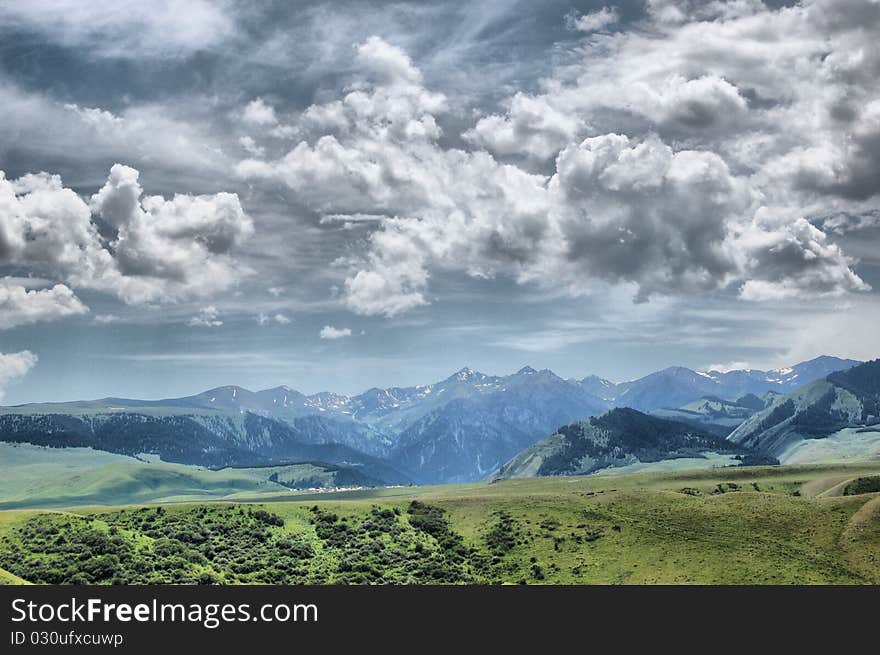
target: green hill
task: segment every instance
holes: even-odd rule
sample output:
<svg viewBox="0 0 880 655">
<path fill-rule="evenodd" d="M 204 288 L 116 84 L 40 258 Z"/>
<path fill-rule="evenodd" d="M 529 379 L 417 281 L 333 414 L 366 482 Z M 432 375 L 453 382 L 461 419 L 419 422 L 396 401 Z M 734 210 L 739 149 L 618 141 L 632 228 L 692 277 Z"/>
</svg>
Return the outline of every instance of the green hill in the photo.
<svg viewBox="0 0 880 655">
<path fill-rule="evenodd" d="M 356 466 L 347 467 L 316 462 L 293 463 L 266 467 L 210 469 L 202 467 L 163 462 L 154 457 L 142 456 L 136 458 L 83 448 L 50 448 L 24 444 L 0 443 L 0 508 L 35 507 L 58 507 L 88 504 L 102 505 L 208 499 L 229 499 L 269 494 L 278 495 L 288 494 L 295 489 L 326 488 L 360 486 L 381 486 L 383 482 Z"/>
<path fill-rule="evenodd" d="M 498 476 L 502 478 L 538 476 L 587 474 L 605 470 L 666 462 L 673 462 L 678 466 L 740 465 L 744 463 L 775 463 L 767 458 L 755 457 L 749 450 L 693 425 L 659 418 L 626 408 L 617 408 L 597 417 L 568 425 L 519 454 L 501 467 Z"/>
<path fill-rule="evenodd" d="M 804 461 L 808 451 L 815 460 L 831 461 L 856 457 L 863 459 L 880 455 L 880 359 L 838 373 L 834 373 L 795 392 L 776 398 L 766 409 L 753 415 L 730 434 L 729 440 L 778 458 L 782 461 Z M 818 445 L 816 440 L 828 440 Z"/>
<path fill-rule="evenodd" d="M 29 582 L 127 583 L 452 584 L 518 583 L 547 584 L 880 584 L 880 498 L 877 493 L 828 496 L 815 492 L 880 474 L 880 462 L 855 465 L 749 467 L 612 476 L 529 478 L 451 486 L 384 489 L 292 496 L 284 502 L 234 503 L 187 503 L 145 507 L 85 508 L 58 512 L 0 511 L 0 569 Z"/>
</svg>

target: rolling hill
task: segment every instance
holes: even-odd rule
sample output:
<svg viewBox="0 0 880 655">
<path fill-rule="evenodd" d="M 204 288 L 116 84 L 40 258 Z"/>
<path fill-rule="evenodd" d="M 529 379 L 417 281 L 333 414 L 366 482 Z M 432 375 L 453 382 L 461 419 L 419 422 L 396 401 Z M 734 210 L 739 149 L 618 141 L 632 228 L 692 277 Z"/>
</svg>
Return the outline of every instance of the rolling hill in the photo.
<svg viewBox="0 0 880 655">
<path fill-rule="evenodd" d="M 295 426 L 254 414 L 213 410 L 199 413 L 146 414 L 121 411 L 115 413 L 57 414 L 0 414 L 0 440 L 9 443 L 24 443 L 61 448 L 79 447 L 132 456 L 143 454 L 157 455 L 167 462 L 218 468 L 230 466 L 256 466 L 291 461 L 319 461 L 363 468 L 369 477 L 380 479 L 389 484 L 408 483 L 411 479 L 385 462 L 346 445 L 334 442 L 311 443 L 312 432 L 300 430 Z M 313 417 L 304 417 L 303 421 L 310 422 Z"/>
<path fill-rule="evenodd" d="M 703 466 L 776 463 L 769 458 L 755 457 L 747 448 L 727 441 L 705 430 L 683 423 L 654 417 L 629 408 L 617 408 L 599 416 L 567 425 L 520 453 L 501 467 L 498 478 L 564 475 L 580 475 L 649 463 L 655 463 L 671 460 L 695 459 Z"/>
<path fill-rule="evenodd" d="M 164 462 L 153 456 L 128 456 L 79 447 L 57 448 L 0 442 L 0 509 L 120 504 L 140 502 L 164 502 L 185 500 L 245 498 L 261 494 L 283 495 L 292 490 L 384 486 L 386 481 L 368 475 L 364 466 L 345 466 L 316 462 L 295 462 L 262 467 L 209 469 L 205 467 Z"/>
<path fill-rule="evenodd" d="M 0 583 L 161 584 L 634 584 L 877 584 L 880 580 L 880 499 L 877 494 L 834 495 L 833 488 L 880 473 L 880 462 L 845 465 L 748 467 L 606 476 L 525 478 L 439 487 L 415 487 L 252 498 L 250 502 L 177 503 L 142 507 L 80 507 L 57 512 L 21 510 L 0 512 Z"/>
<path fill-rule="evenodd" d="M 714 396 L 706 396 L 675 409 L 662 408 L 651 411 L 653 416 L 695 425 L 719 436 L 726 436 L 745 420 L 755 413 L 767 407 L 779 394 L 769 391 L 761 397 L 752 394 L 748 394 L 736 400 L 727 400 Z"/>
<path fill-rule="evenodd" d="M 776 457 L 785 462 L 799 453 L 802 458 L 804 449 L 821 452 L 824 460 L 850 456 L 872 457 L 880 455 L 880 360 L 874 360 L 844 371 L 834 373 L 797 391 L 777 398 L 766 408 L 746 420 L 729 435 L 730 441 Z M 821 444 L 811 443 L 819 440 L 829 440 Z"/>
</svg>

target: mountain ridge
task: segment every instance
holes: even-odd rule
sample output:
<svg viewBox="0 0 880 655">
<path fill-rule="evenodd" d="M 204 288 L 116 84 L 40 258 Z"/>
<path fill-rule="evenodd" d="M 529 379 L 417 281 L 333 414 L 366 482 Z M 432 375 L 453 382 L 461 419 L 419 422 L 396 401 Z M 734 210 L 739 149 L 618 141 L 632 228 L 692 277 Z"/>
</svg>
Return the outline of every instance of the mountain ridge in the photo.
<svg viewBox="0 0 880 655">
<path fill-rule="evenodd" d="M 562 378 L 550 370 L 523 366 L 513 374 L 496 377 L 465 366 L 438 382 L 407 387 L 371 388 L 353 397 L 328 391 L 307 395 L 285 385 L 254 391 L 235 385 L 223 385 L 189 396 L 151 400 L 117 398 L 0 407 L 0 427 L 5 425 L 11 440 L 22 440 L 21 430 L 33 431 L 26 417 L 41 417 L 47 426 L 59 421 L 79 427 L 100 415 L 105 423 L 114 421 L 123 434 L 165 421 L 165 426 L 156 428 L 166 440 L 173 425 L 182 438 L 210 424 L 228 432 L 227 425 L 242 425 L 248 415 L 264 419 L 263 434 L 291 433 L 283 439 L 307 445 L 346 448 L 383 461 L 419 483 L 466 482 L 480 479 L 561 426 L 599 415 L 615 407 L 625 406 L 686 422 L 723 436 L 760 408 L 761 398 L 755 392 L 783 391 L 818 374 L 848 368 L 854 360 L 822 357 L 772 372 L 760 371 L 699 372 L 683 367 L 671 367 L 619 385 L 592 375 L 579 380 Z M 263 438 L 237 426 L 234 438 L 258 442 Z M 219 446 L 203 434 L 200 446 L 206 453 Z M 718 399 L 701 408 L 688 405 L 708 396 Z M 752 408 L 736 406 L 737 399 L 751 397 Z M 18 428 L 11 428 L 10 417 L 18 416 Z M 214 465 L 234 463 L 234 457 L 218 461 Z M 325 460 L 321 452 L 302 454 Z M 125 429 L 121 415 L 132 425 Z M 222 443 L 224 434 L 214 435 Z"/>
<path fill-rule="evenodd" d="M 860 364 L 845 371 L 836 372 L 788 394 L 776 398 L 768 407 L 752 416 L 737 427 L 728 437 L 732 441 L 786 460 L 796 451 L 817 446 L 806 442 L 824 440 L 844 430 L 876 428 L 879 440 L 872 452 L 880 455 L 880 359 Z M 830 441 L 824 450 L 829 450 Z"/>
<path fill-rule="evenodd" d="M 681 459 L 709 460 L 709 455 L 722 457 L 726 465 L 763 464 L 779 463 L 768 457 L 755 455 L 747 448 L 692 425 L 652 416 L 630 408 L 615 408 L 603 414 L 562 426 L 553 433 L 517 455 L 500 467 L 497 478 L 504 478 L 561 475 L 582 475 L 629 466 Z"/>
</svg>

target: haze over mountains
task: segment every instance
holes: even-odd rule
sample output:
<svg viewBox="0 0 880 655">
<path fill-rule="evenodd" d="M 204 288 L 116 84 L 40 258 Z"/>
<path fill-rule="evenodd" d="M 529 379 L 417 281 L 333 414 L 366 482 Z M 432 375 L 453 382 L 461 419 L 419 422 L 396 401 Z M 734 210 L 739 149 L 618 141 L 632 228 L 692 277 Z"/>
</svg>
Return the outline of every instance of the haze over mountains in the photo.
<svg viewBox="0 0 880 655">
<path fill-rule="evenodd" d="M 327 392 L 307 396 L 286 386 L 255 392 L 236 386 L 219 387 L 193 396 L 151 401 L 115 398 L 92 401 L 0 407 L 0 440 L 56 446 L 85 446 L 122 454 L 154 453 L 166 461 L 214 467 L 272 465 L 293 461 L 318 461 L 359 470 L 366 477 L 392 483 L 440 483 L 485 479 L 511 458 L 566 425 L 600 415 L 615 407 L 626 407 L 691 426 L 693 433 L 721 439 L 743 421 L 754 426 L 753 413 L 762 415 L 782 402 L 779 398 L 838 371 L 845 371 L 859 362 L 831 357 L 821 357 L 783 369 L 699 372 L 675 366 L 632 381 L 616 384 L 590 375 L 580 380 L 564 379 L 549 371 L 525 367 L 510 376 L 492 376 L 464 368 L 436 384 L 368 390 L 354 397 Z M 727 448 L 732 455 L 745 449 L 766 450 L 754 436 L 737 436 Z"/>
<path fill-rule="evenodd" d="M 776 398 L 765 408 L 744 421 L 729 436 L 730 441 L 777 457 L 782 461 L 803 461 L 810 451 L 821 457 L 822 451 L 838 450 L 854 457 L 861 455 L 876 455 L 880 449 L 880 360 L 874 360 L 846 370 L 833 373 L 787 395 Z"/>
</svg>

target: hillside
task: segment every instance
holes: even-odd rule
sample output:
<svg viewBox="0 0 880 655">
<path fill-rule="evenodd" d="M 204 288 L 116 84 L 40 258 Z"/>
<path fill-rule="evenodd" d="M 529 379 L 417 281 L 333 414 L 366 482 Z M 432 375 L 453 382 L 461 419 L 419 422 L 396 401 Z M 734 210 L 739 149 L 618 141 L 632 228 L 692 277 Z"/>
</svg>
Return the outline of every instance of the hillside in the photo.
<svg viewBox="0 0 880 655">
<path fill-rule="evenodd" d="M 357 465 L 343 466 L 318 462 L 289 463 L 266 467 L 209 469 L 203 467 L 163 462 L 154 457 L 131 457 L 83 448 L 50 448 L 24 444 L 0 443 L 0 508 L 35 507 L 61 507 L 86 504 L 103 505 L 143 502 L 166 502 L 184 499 L 226 499 L 266 495 L 286 495 L 292 490 L 347 487 L 373 487 L 387 484 L 384 480 L 370 476 L 365 468 Z"/>
<path fill-rule="evenodd" d="M 703 462 L 703 466 L 772 463 L 772 460 L 754 456 L 749 450 L 692 425 L 650 416 L 629 408 L 617 408 L 597 417 L 567 425 L 516 456 L 500 468 L 498 478 L 564 475 L 580 475 L 621 467 L 674 460 L 696 459 Z"/>
<path fill-rule="evenodd" d="M 810 491 L 879 474 L 880 463 L 855 466 L 743 467 L 673 473 L 504 480 L 495 483 L 356 491 L 333 494 L 291 495 L 284 502 L 234 503 L 186 503 L 161 506 L 75 509 L 57 513 L 0 511 L 0 584 L 24 580 L 32 582 L 222 584 L 880 584 L 880 533 L 876 529 L 879 507 L 877 493 L 831 496 Z"/>
<path fill-rule="evenodd" d="M 767 407 L 779 394 L 768 392 L 761 397 L 752 394 L 748 394 L 736 400 L 727 400 L 714 396 L 706 396 L 675 409 L 663 408 L 653 410 L 651 414 L 658 417 L 690 424 L 697 426 L 719 436 L 726 436 L 744 421 L 755 413 Z"/>
<path fill-rule="evenodd" d="M 845 456 L 871 457 L 880 455 L 880 367 L 880 360 L 874 360 L 845 371 L 832 374 L 793 393 L 777 398 L 765 409 L 752 416 L 733 431 L 728 438 L 733 442 L 778 457 L 784 462 L 803 449 L 805 440 L 829 440 L 820 447 L 810 444 L 806 445 L 817 452 L 821 450 L 826 461 Z M 854 454 L 852 447 L 856 441 L 860 446 Z"/>
<path fill-rule="evenodd" d="M 230 466 L 256 466 L 289 461 L 316 461 L 363 467 L 369 477 L 380 479 L 389 484 L 408 483 L 410 479 L 385 462 L 345 445 L 329 441 L 312 442 L 315 433 L 312 424 L 315 420 L 312 416 L 301 419 L 310 429 L 299 429 L 300 422 L 293 425 L 249 413 L 215 411 L 165 415 L 125 412 L 72 415 L 66 414 L 0 414 L 0 434 L 6 443 L 26 443 L 57 448 L 88 448 L 130 456 L 149 454 L 158 456 L 167 462 L 219 468 Z"/>
</svg>

